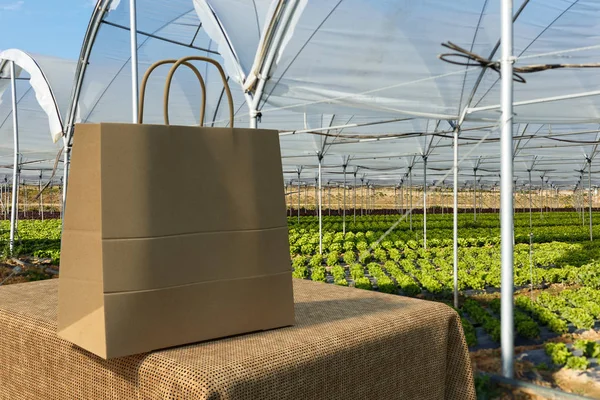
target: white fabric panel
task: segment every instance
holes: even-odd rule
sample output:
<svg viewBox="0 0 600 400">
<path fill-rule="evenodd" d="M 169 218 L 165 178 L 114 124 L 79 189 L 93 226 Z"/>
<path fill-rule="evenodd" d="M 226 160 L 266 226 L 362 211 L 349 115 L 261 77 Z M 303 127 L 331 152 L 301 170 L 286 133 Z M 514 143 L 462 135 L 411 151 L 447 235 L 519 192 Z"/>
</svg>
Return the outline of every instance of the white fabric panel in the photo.
<svg viewBox="0 0 600 400">
<path fill-rule="evenodd" d="M 62 145 L 62 140 L 54 143 L 50 140 L 48 126 L 48 116 L 39 104 L 28 80 L 17 80 L 16 85 L 18 101 L 17 105 L 18 113 L 20 154 L 22 155 L 22 162 L 32 168 L 38 168 L 42 170 L 52 169 L 56 156 Z M 0 166 L 13 165 L 13 131 L 12 116 L 11 93 L 9 89 L 2 94 L 0 106 Z M 28 73 L 22 73 L 21 78 L 29 78 Z M 61 163 L 58 169 L 63 169 Z M 44 175 L 49 176 L 49 171 Z"/>
<path fill-rule="evenodd" d="M 62 134 L 61 115 L 65 116 L 70 103 L 70 97 L 73 84 L 76 61 L 38 55 L 31 55 L 12 49 L 10 53 L 4 52 L 4 60 L 13 59 L 24 67 L 16 83 L 19 132 L 19 142 L 21 158 L 22 177 L 29 179 L 37 179 L 42 172 L 44 182 L 49 178 L 59 151 L 63 145 L 63 141 L 53 142 L 51 138 L 58 139 Z M 0 95 L 0 184 L 2 174 L 10 175 L 13 161 L 13 140 L 12 103 L 10 87 L 10 79 L 1 79 L 0 84 L 6 89 Z M 62 174 L 63 163 L 59 162 L 56 181 Z M 5 68 L 4 77 L 9 77 L 8 68 Z"/>
<path fill-rule="evenodd" d="M 204 28 L 209 36 L 218 43 L 218 49 L 225 59 L 225 67 L 229 75 L 233 77 L 238 83 L 242 83 L 251 69 L 262 33 L 265 22 L 268 18 L 268 11 L 272 0 L 193 0 L 196 11 L 203 22 Z"/>
<path fill-rule="evenodd" d="M 29 74 L 29 83 L 35 94 L 37 101 L 46 114 L 52 139 L 55 143 L 63 134 L 63 128 L 61 115 L 67 108 L 70 94 L 67 89 L 73 80 L 75 68 L 75 63 L 71 61 L 61 60 L 44 56 L 36 56 L 35 59 L 31 56 L 19 50 L 14 49 L 11 49 L 0 52 L 0 62 L 5 61 L 9 62 L 12 61 Z M 57 92 L 62 94 L 56 99 L 53 90 L 53 82 L 62 87 L 57 87 Z"/>
<path fill-rule="evenodd" d="M 36 54 L 32 56 L 38 65 L 48 81 L 58 108 L 60 118 L 64 127 L 65 119 L 68 113 L 68 109 L 70 105 L 71 93 L 73 87 L 75 71 L 77 65 L 75 60 L 70 60 Z M 54 136 L 53 140 L 58 140 Z"/>
</svg>

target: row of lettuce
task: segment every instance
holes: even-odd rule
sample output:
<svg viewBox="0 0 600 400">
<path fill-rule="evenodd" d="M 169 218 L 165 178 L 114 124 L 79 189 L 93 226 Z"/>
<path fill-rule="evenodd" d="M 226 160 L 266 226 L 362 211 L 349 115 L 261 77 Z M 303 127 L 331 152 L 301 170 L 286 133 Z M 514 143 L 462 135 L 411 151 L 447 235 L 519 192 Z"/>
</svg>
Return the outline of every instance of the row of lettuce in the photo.
<svg viewBox="0 0 600 400">
<path fill-rule="evenodd" d="M 540 335 L 540 325 L 559 335 L 569 332 L 569 328 L 585 330 L 591 329 L 600 318 L 600 290 L 587 287 L 568 289 L 552 294 L 548 291 L 540 292 L 533 298 L 525 294 L 515 296 L 515 328 L 518 335 L 525 339 L 537 339 Z M 477 339 L 473 325 L 482 327 L 495 342 L 500 342 L 500 300 L 495 298 L 488 302 L 484 302 L 467 297 L 462 303 L 462 307 L 458 311 L 463 317 L 463 324 L 468 344 L 472 346 L 477 345 Z M 383 267 L 376 263 L 371 263 L 366 267 L 366 271 L 382 284 L 376 288 L 383 293 L 397 293 L 399 287 L 408 294 L 414 295 L 422 292 L 417 285 L 408 279 L 404 280 L 407 275 L 400 271 L 393 262 L 387 262 Z M 375 288 L 371 280 L 365 276 L 365 268 L 356 263 L 347 270 L 338 265 L 331 269 L 334 283 L 340 285 L 348 285 L 347 278 L 349 274 L 356 288 L 371 290 Z M 319 275 L 315 280 L 325 281 L 325 269 L 321 267 Z M 295 278 L 305 278 L 305 276 L 298 276 L 295 271 Z M 392 279 L 384 271 L 391 272 Z"/>
<path fill-rule="evenodd" d="M 30 256 L 51 259 L 54 265 L 59 265 L 60 259 L 61 219 L 48 219 L 43 221 L 39 220 L 24 220 L 18 221 L 15 240 L 15 247 L 12 255 L 23 256 Z M 10 222 L 4 220 L 0 222 L 0 241 L 1 245 L 0 250 L 5 258 L 9 255 Z"/>
<path fill-rule="evenodd" d="M 388 293 L 415 296 L 434 296 L 441 300 L 449 298 L 454 289 L 452 226 L 451 216 L 428 216 L 427 249 L 419 235 L 422 216 L 413 216 L 413 231 L 409 230 L 407 219 L 399 220 L 399 216 L 358 216 L 355 224 L 353 216 L 346 216 L 345 234 L 342 217 L 324 217 L 323 236 L 320 241 L 317 219 L 313 217 L 301 217 L 300 222 L 293 218 L 289 219 L 289 242 L 294 277 Z M 590 240 L 586 217 L 576 213 L 537 213 L 532 216 L 532 229 L 529 228 L 529 214 L 517 214 L 515 221 L 514 278 L 517 289 L 528 289 L 532 286 L 536 289 L 535 296 L 521 294 L 515 297 L 515 334 L 525 339 L 539 339 L 543 327 L 557 335 L 578 329 L 591 329 L 600 318 L 600 246 Z M 459 226 L 458 255 L 458 287 L 463 295 L 497 291 L 501 282 L 499 223 L 497 214 L 483 214 L 474 223 L 471 215 L 461 215 Z M 465 333 L 469 346 L 477 345 L 476 327 L 481 327 L 495 342 L 500 342 L 500 299 L 484 300 L 479 297 L 465 297 L 457 311 L 461 314 Z M 575 368 L 584 366 L 584 356 L 574 356 L 567 366 Z M 560 290 L 543 290 L 553 284 L 559 284 Z"/>
<path fill-rule="evenodd" d="M 524 339 L 538 339 L 541 333 L 540 326 L 544 326 L 550 331 L 557 335 L 561 335 L 573 330 L 591 330 L 600 319 L 600 290 L 588 288 L 579 288 L 577 289 L 566 289 L 556 293 L 542 292 L 535 296 L 522 294 L 515 297 L 515 307 L 514 314 L 516 334 Z M 495 342 L 500 342 L 501 335 L 500 324 L 500 300 L 495 298 L 488 302 L 481 302 L 471 298 L 467 298 L 459 311 L 466 320 L 463 325 L 472 323 L 483 328 Z M 476 344 L 476 337 L 467 337 L 470 345 Z M 464 330 L 467 336 L 470 329 Z"/>
<path fill-rule="evenodd" d="M 534 297 L 527 294 L 522 294 L 515 297 L 515 308 L 514 313 L 516 334 L 524 339 L 536 339 L 540 337 L 540 325 L 557 335 L 561 335 L 573 330 L 587 330 L 593 328 L 600 319 L 600 290 L 583 287 L 575 289 L 566 289 L 553 294 L 547 291 L 540 292 Z M 500 300 L 496 297 L 489 301 L 476 300 L 475 298 L 464 298 L 461 308 L 457 310 L 461 316 L 466 339 L 469 346 L 477 346 L 477 336 L 474 327 L 481 326 L 494 342 L 499 343 L 501 338 L 500 315 Z M 376 277 L 377 282 L 382 282 L 376 289 L 385 293 L 397 293 L 399 285 L 407 294 L 415 295 L 422 292 L 412 281 L 405 282 L 396 278 L 392 268 L 394 278 L 390 278 L 383 270 L 389 271 L 393 263 L 387 262 L 386 266 L 382 267 L 376 263 L 369 264 L 366 269 L 370 275 Z M 365 276 L 365 268 L 355 263 L 348 271 L 341 266 L 336 266 L 331 269 L 334 283 L 340 285 L 349 285 L 346 278 L 349 274 L 356 288 L 371 290 L 375 288 L 371 280 Z M 319 271 L 318 280 L 325 281 L 325 268 Z M 297 279 L 304 276 L 294 275 Z M 401 277 L 407 276 L 401 273 Z"/>
<path fill-rule="evenodd" d="M 540 326 L 544 326 L 558 336 L 568 332 L 569 328 L 586 330 L 591 329 L 600 318 L 600 290 L 595 287 L 582 287 L 575 289 L 566 289 L 553 294 L 548 291 L 536 292 L 535 298 L 525 295 L 515 296 L 515 322 L 516 334 L 525 339 L 537 339 L 540 335 Z M 419 268 L 412 260 L 401 260 L 401 262 L 387 261 L 382 264 L 371 262 L 365 266 L 358 263 L 348 266 L 336 265 L 332 268 L 321 266 L 296 266 L 293 272 L 294 277 L 332 283 L 344 286 L 352 285 L 359 289 L 376 290 L 386 293 L 412 295 L 424 294 L 422 286 L 439 293 L 444 293 L 444 285 L 430 276 L 438 271 L 422 261 Z M 463 326 L 469 346 L 475 346 L 477 342 L 474 326 L 481 326 L 495 342 L 500 342 L 500 302 L 497 297 L 488 302 L 482 302 L 473 298 L 465 298 L 459 311 L 463 318 Z M 447 286 L 451 284 L 449 280 L 443 283 Z"/>
<path fill-rule="evenodd" d="M 528 243 L 532 240 L 535 244 L 553 241 L 580 241 L 589 240 L 589 217 L 586 213 L 582 215 L 574 212 L 556 212 L 552 213 L 534 213 L 531 217 L 531 229 L 529 213 L 516 213 L 515 218 L 515 243 Z M 398 239 L 405 241 L 414 240 L 418 241 L 423 239 L 423 215 L 412 215 L 412 231 L 410 228 L 410 218 L 405 215 L 377 215 L 359 216 L 347 215 L 344 224 L 342 216 L 323 217 L 322 229 L 326 232 L 340 232 L 344 231 L 356 233 L 370 231 L 381 234 L 392 228 Z M 482 240 L 493 244 L 499 240 L 500 228 L 499 214 L 478 214 L 476 222 L 472 214 L 460 214 L 458 222 L 459 237 L 464 244 L 466 240 Z M 433 214 L 427 216 L 427 230 L 428 246 L 431 239 L 442 241 L 453 239 L 453 224 L 452 215 Z M 291 231 L 319 232 L 318 218 L 311 216 L 302 216 L 299 222 L 297 217 L 288 217 L 288 224 Z M 595 236 L 600 234 L 600 224 L 592 226 Z M 600 213 L 593 213 L 593 221 L 600 221 Z"/>
<path fill-rule="evenodd" d="M 430 247 L 426 250 L 413 241 L 404 242 L 387 240 L 370 242 L 367 236 L 337 233 L 323 236 L 328 251 L 321 254 L 315 249 L 312 254 L 305 254 L 307 243 L 313 240 L 310 234 L 290 234 L 292 264 L 294 277 L 325 281 L 330 274 L 336 284 L 347 285 L 353 281 L 359 270 L 373 277 L 373 286 L 389 285 L 388 278 L 392 280 L 400 293 L 410 295 L 423 291 L 439 294 L 453 290 L 453 250 L 451 246 Z M 531 285 L 537 286 L 554 283 L 575 284 L 593 288 L 600 288 L 600 262 L 596 261 L 600 248 L 593 242 L 572 243 L 553 242 L 534 245 L 531 252 L 530 245 L 516 244 L 514 254 L 515 286 L 520 287 Z M 460 247 L 458 251 L 458 290 L 480 290 L 500 287 L 501 271 L 500 248 L 496 244 L 478 247 Z M 335 277 L 331 269 L 339 266 L 345 271 L 345 276 L 338 267 Z"/>
<path fill-rule="evenodd" d="M 560 366 L 565 366 L 568 368 L 578 370 L 586 370 L 590 365 L 590 358 L 597 359 L 600 355 L 600 344 L 594 341 L 583 339 L 576 340 L 571 347 L 564 343 L 556 343 L 554 342 L 546 343 L 545 348 L 546 353 L 551 359 L 553 364 Z M 577 350 L 582 355 L 575 355 Z"/>
</svg>

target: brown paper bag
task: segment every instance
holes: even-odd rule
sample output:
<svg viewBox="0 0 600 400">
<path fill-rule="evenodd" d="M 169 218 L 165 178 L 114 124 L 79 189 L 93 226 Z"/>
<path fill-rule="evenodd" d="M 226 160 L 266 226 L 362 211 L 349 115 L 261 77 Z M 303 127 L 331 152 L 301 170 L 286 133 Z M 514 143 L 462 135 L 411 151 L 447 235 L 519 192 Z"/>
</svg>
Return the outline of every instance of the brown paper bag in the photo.
<svg viewBox="0 0 600 400">
<path fill-rule="evenodd" d="M 123 356 L 215 338 L 291 325 L 294 320 L 292 284 L 280 149 L 277 131 L 247 129 L 102 123 L 77 125 L 74 138 L 62 240 L 59 291 L 59 336 L 105 359 Z"/>
</svg>

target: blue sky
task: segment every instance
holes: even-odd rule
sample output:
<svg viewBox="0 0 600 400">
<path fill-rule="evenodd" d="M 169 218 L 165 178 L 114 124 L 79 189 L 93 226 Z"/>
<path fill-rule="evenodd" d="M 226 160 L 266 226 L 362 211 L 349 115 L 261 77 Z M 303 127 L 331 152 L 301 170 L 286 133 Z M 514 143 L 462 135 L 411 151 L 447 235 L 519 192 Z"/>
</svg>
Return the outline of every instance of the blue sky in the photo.
<svg viewBox="0 0 600 400">
<path fill-rule="evenodd" d="M 0 0 L 0 50 L 11 48 L 17 48 L 35 54 L 43 54 L 63 58 L 76 59 L 79 55 L 81 44 L 96 0 Z"/>
</svg>

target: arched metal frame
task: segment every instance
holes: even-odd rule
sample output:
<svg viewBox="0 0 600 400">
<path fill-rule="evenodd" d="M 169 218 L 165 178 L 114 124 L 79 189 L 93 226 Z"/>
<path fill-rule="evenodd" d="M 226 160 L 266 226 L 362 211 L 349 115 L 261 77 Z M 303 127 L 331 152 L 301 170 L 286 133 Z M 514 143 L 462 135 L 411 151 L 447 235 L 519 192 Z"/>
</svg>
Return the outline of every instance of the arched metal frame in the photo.
<svg viewBox="0 0 600 400">
<path fill-rule="evenodd" d="M 63 121 L 54 92 L 48 79 L 37 61 L 30 55 L 23 51 L 15 49 L 10 49 L 0 52 L 0 74 L 8 68 L 10 82 L 13 137 L 13 153 L 12 184 L 9 250 L 11 254 L 14 248 L 18 211 L 18 197 L 21 166 L 19 142 L 18 97 L 16 83 L 19 73 L 17 67 L 29 74 L 29 83 L 36 96 L 37 102 L 47 116 L 51 138 L 55 142 L 65 135 Z"/>
</svg>

